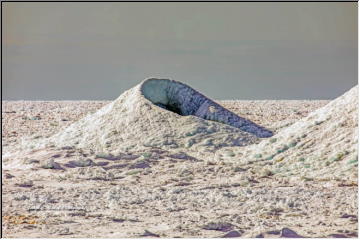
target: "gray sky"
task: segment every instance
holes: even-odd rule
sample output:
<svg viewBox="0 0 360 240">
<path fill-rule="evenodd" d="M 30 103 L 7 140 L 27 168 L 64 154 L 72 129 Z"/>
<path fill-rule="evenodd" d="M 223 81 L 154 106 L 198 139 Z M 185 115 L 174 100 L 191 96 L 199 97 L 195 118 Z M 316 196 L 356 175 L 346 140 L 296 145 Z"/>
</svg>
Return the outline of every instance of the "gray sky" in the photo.
<svg viewBox="0 0 360 240">
<path fill-rule="evenodd" d="M 8 100 L 92 100 L 113 99 L 145 78 L 150 77 L 169 78 L 185 82 L 201 92 L 215 99 L 331 99 L 336 97 L 357 84 L 357 3 L 171 3 L 19 3 L 9 2 L 3 4 L 3 99 Z"/>
</svg>

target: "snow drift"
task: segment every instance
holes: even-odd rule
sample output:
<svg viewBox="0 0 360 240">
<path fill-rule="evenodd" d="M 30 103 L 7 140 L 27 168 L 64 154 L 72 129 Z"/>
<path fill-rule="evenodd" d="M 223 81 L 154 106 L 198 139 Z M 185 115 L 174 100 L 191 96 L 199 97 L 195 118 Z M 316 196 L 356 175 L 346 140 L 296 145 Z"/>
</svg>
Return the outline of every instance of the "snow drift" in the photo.
<svg viewBox="0 0 360 240">
<path fill-rule="evenodd" d="M 311 113 L 306 117 L 298 121 L 292 125 L 282 130 L 271 138 L 256 145 L 249 146 L 245 149 L 241 149 L 233 148 L 236 156 L 235 161 L 238 161 L 239 156 L 244 155 L 251 161 L 263 162 L 265 165 L 269 164 L 273 174 L 277 173 L 284 176 L 302 176 L 306 179 L 321 178 L 327 178 L 352 179 L 357 179 L 358 153 L 358 86 L 355 86 L 343 95 L 330 102 L 323 107 Z M 221 154 L 221 150 L 216 154 Z"/>
</svg>

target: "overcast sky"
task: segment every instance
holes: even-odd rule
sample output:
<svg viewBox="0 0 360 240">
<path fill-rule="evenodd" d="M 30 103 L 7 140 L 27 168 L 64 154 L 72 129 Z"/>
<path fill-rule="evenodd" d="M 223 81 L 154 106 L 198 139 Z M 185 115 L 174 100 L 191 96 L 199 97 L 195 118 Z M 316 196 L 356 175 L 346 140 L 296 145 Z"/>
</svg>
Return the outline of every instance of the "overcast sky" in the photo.
<svg viewBox="0 0 360 240">
<path fill-rule="evenodd" d="M 333 99 L 357 84 L 357 3 L 323 2 L 319 3 L 145 3 L 45 3 L 3 2 L 3 100 L 112 100 L 147 77 L 169 78 L 185 82 L 206 95 L 215 99 Z"/>
</svg>

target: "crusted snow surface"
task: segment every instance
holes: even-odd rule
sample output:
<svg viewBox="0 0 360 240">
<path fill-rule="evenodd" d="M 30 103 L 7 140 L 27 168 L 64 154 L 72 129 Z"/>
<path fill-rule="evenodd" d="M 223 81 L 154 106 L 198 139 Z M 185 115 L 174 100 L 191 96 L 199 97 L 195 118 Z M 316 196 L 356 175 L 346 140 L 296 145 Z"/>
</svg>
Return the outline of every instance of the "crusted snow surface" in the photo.
<svg viewBox="0 0 360 240">
<path fill-rule="evenodd" d="M 163 79 L 146 79 L 138 85 L 122 94 L 118 99 L 105 106 L 95 113 L 86 117 L 71 125 L 64 130 L 38 143 L 35 148 L 54 145 L 58 147 L 70 146 L 83 149 L 90 149 L 96 152 L 116 154 L 126 151 L 138 150 L 150 147 L 160 147 L 166 149 L 184 148 L 191 152 L 213 152 L 221 147 L 232 146 L 244 146 L 258 142 L 258 135 L 263 137 L 273 135 L 270 131 L 225 109 L 186 85 L 175 81 Z"/>
<path fill-rule="evenodd" d="M 323 107 L 311 113 L 306 117 L 284 129 L 274 136 L 258 144 L 241 149 L 236 148 L 224 149 L 217 152 L 218 157 L 229 151 L 233 152 L 232 157 L 229 161 L 239 161 L 239 156 L 242 162 L 259 164 L 258 173 L 265 172 L 269 175 L 277 174 L 286 177 L 297 176 L 309 181 L 315 178 L 326 180 L 329 178 L 337 178 L 347 180 L 352 180 L 357 179 L 358 153 L 357 149 L 358 139 L 358 87 L 357 85 L 343 95 L 332 101 Z"/>
<path fill-rule="evenodd" d="M 131 89 L 123 96 L 94 114 L 88 116 L 76 123 L 83 115 L 72 118 L 70 112 L 76 112 L 70 103 L 63 104 L 67 109 L 61 113 L 61 105 L 57 103 L 48 104 L 54 109 L 40 103 L 25 103 L 25 111 L 21 111 L 21 104 L 11 103 L 14 108 L 4 108 L 4 145 L 8 144 L 6 152 L 17 145 L 28 146 L 31 150 L 3 160 L 7 166 L 17 166 L 12 169 L 3 166 L 3 228 L 5 237 L 99 237 L 120 238 L 152 236 L 169 237 L 223 237 L 236 233 L 243 238 L 300 236 L 309 237 L 358 237 L 358 191 L 356 170 L 357 166 L 357 87 L 311 115 L 303 110 L 308 103 L 295 104 L 278 101 L 274 103 L 235 103 L 231 109 L 267 126 L 278 133 L 273 138 L 263 139 L 258 145 L 249 145 L 256 137 L 231 126 L 193 116 L 178 116 L 184 114 L 178 107 L 165 101 L 161 107 L 141 95 L 138 90 Z M 307 117 L 289 127 L 280 127 L 275 131 L 270 121 L 286 124 L 296 120 L 288 113 L 299 106 L 300 115 Z M 22 143 L 9 141 L 33 133 L 44 136 L 55 129 L 60 133 L 48 139 L 40 140 L 36 137 Z M 58 112 L 75 124 L 66 129 L 49 125 Z M 94 153 L 93 148 L 111 152 L 123 147 L 130 149 L 116 156 Z M 249 146 L 216 147 L 239 137 L 243 138 L 239 143 Z M 142 149 L 149 142 L 158 144 L 162 149 L 155 147 Z M 262 109 L 256 118 L 251 116 L 260 105 Z M 241 105 L 249 109 L 239 111 L 233 108 Z M 96 103 L 86 103 L 82 109 Z M 198 150 L 199 156 L 189 156 Z M 185 146 L 192 138 L 195 142 Z M 39 150 L 41 144 L 49 146 Z M 33 116 L 43 120 L 31 120 Z M 207 154 L 206 149 L 216 152 Z M 167 140 L 171 144 L 167 145 L 162 142 Z M 201 146 L 206 140 L 208 145 Z"/>
</svg>

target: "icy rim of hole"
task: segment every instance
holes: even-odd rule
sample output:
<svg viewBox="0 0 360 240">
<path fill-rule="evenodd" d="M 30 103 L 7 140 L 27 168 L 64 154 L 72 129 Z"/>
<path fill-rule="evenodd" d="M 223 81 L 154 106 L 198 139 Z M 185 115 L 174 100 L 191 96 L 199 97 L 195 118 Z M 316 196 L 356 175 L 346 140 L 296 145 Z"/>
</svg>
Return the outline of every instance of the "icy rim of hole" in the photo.
<svg viewBox="0 0 360 240">
<path fill-rule="evenodd" d="M 273 132 L 251 121 L 241 117 L 223 107 L 187 85 L 183 83 L 174 80 L 164 79 L 150 78 L 143 81 L 140 88 L 141 94 L 148 100 L 154 104 L 164 109 L 178 114 L 184 116 L 193 115 L 203 119 L 215 121 L 235 127 L 261 138 L 273 136 Z"/>
</svg>

